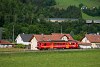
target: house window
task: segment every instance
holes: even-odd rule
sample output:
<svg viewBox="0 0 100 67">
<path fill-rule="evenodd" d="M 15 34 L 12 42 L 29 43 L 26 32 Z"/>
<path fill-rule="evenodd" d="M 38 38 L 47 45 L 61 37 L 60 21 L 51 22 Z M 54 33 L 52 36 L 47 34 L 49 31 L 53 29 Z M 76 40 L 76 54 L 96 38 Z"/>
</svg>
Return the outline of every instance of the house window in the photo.
<svg viewBox="0 0 100 67">
<path fill-rule="evenodd" d="M 98 49 L 99 47 L 100 49 L 100 44 L 96 44 Z"/>
</svg>

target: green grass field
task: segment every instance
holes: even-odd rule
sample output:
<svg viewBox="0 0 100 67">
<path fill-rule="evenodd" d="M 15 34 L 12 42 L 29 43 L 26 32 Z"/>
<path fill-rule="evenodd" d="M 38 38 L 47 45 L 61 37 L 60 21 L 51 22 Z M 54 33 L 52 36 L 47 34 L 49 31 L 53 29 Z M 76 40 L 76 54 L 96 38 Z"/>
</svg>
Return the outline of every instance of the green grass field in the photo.
<svg viewBox="0 0 100 67">
<path fill-rule="evenodd" d="M 57 4 L 56 6 L 61 8 L 65 8 L 69 6 L 70 5 L 76 5 L 78 7 L 80 3 L 82 3 L 87 6 L 90 7 L 96 7 L 100 6 L 100 0 L 54 0 L 58 3 Z"/>
<path fill-rule="evenodd" d="M 80 3 L 82 3 L 90 8 L 93 7 L 99 7 L 100 5 L 100 0 L 56 0 L 57 4 L 55 7 L 64 8 L 66 8 L 71 5 L 74 5 L 78 7 Z M 82 12 L 82 17 L 85 19 L 100 19 L 100 17 L 95 17 L 89 16 L 83 13 Z"/>
<path fill-rule="evenodd" d="M 100 20 L 100 16 L 93 17 L 86 14 L 82 12 L 82 17 L 87 20 Z"/>
<path fill-rule="evenodd" d="M 0 67 L 100 67 L 100 49 L 92 49 L 94 50 L 89 50 L 73 51 L 58 51 L 60 52 L 56 51 L 41 51 L 33 52 L 35 51 L 31 52 L 20 52 L 8 53 L 0 52 Z"/>
</svg>

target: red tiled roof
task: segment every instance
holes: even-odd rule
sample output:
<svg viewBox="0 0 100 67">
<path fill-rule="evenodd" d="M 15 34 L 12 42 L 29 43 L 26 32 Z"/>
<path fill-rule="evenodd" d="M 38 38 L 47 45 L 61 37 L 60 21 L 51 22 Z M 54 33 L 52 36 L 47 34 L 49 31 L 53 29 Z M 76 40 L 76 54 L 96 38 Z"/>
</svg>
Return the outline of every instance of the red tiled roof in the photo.
<svg viewBox="0 0 100 67">
<path fill-rule="evenodd" d="M 35 38 L 36 36 L 37 41 L 42 41 L 42 40 L 46 41 L 51 40 L 61 40 L 61 37 L 66 36 L 67 36 L 68 40 L 74 40 L 71 36 L 70 34 L 63 34 L 57 33 L 53 33 L 50 35 L 34 35 Z"/>
<path fill-rule="evenodd" d="M 34 35 L 34 36 L 37 40 L 38 41 L 43 41 L 41 40 L 47 41 L 45 40 L 50 40 L 49 37 L 50 39 L 50 35 Z"/>
<path fill-rule="evenodd" d="M 8 44 L 6 45 L 11 44 L 13 43 L 8 42 L 10 41 L 0 40 L 0 44 Z"/>
<path fill-rule="evenodd" d="M 85 36 L 89 41 L 93 43 L 94 41 L 94 43 L 98 43 L 99 42 L 100 44 L 100 35 L 88 34 L 85 35 Z"/>
</svg>

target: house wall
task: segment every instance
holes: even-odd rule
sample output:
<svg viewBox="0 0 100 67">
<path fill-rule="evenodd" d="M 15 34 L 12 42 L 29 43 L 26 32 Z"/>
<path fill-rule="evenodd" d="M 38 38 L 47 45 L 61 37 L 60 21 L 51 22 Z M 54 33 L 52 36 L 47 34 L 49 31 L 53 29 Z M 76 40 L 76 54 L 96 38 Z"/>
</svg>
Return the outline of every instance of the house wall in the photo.
<svg viewBox="0 0 100 67">
<path fill-rule="evenodd" d="M 38 42 L 35 37 L 31 40 L 31 42 L 30 49 L 33 50 L 38 50 L 37 47 L 37 42 Z"/>
<path fill-rule="evenodd" d="M 91 44 L 90 46 L 88 45 L 89 46 L 83 45 L 79 45 L 79 47 L 84 49 L 87 48 L 92 48 Z"/>
<path fill-rule="evenodd" d="M 68 41 L 68 38 L 65 36 L 64 36 L 60 39 L 63 40 Z"/>
<path fill-rule="evenodd" d="M 82 40 L 82 42 L 87 43 L 91 43 L 85 36 Z"/>
<path fill-rule="evenodd" d="M 29 45 L 31 43 L 29 42 L 23 42 L 22 38 L 21 38 L 19 34 L 18 37 L 16 39 L 16 43 L 18 44 Z"/>
<path fill-rule="evenodd" d="M 100 48 L 100 43 L 92 43 L 92 47 L 95 48 Z"/>
<path fill-rule="evenodd" d="M 12 45 L 5 45 L 7 44 L 4 45 L 0 44 L 0 48 L 12 48 Z"/>
</svg>

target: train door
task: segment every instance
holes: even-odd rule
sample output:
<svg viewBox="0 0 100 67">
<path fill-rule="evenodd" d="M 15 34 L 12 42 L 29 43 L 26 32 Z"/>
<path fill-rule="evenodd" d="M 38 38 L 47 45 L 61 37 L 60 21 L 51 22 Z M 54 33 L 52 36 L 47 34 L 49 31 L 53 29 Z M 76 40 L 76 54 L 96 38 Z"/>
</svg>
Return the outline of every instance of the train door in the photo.
<svg viewBox="0 0 100 67">
<path fill-rule="evenodd" d="M 68 41 L 66 44 L 66 48 L 69 48 L 69 44 L 70 45 Z"/>
</svg>

